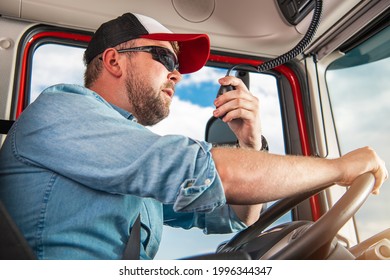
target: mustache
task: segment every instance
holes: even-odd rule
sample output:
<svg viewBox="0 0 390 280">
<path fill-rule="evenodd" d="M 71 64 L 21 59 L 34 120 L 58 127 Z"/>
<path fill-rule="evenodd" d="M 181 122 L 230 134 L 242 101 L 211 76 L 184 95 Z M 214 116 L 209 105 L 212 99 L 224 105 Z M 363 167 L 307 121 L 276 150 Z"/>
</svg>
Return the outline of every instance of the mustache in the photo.
<svg viewBox="0 0 390 280">
<path fill-rule="evenodd" d="M 173 90 L 175 93 L 175 83 L 170 81 L 169 81 L 167 82 L 163 85 L 163 86 L 164 89 L 168 88 Z"/>
</svg>

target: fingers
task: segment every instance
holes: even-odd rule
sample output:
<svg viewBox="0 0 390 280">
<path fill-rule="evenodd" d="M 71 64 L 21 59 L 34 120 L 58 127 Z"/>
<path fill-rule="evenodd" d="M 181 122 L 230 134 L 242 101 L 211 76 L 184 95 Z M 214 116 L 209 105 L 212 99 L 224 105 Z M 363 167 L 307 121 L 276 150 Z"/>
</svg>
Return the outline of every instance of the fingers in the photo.
<svg viewBox="0 0 390 280">
<path fill-rule="evenodd" d="M 344 185 L 349 185 L 360 175 L 367 172 L 371 172 L 374 176 L 375 182 L 372 192 L 374 194 L 378 194 L 379 190 L 382 185 L 388 178 L 388 172 L 386 168 L 385 163 L 377 154 L 372 148 L 368 147 L 364 147 L 353 151 L 343 156 L 341 159 L 346 160 L 343 164 L 344 175 L 344 180 L 340 183 Z"/>
<path fill-rule="evenodd" d="M 217 98 L 214 103 L 216 109 L 213 113 L 215 117 L 219 117 L 224 116 L 223 121 L 228 122 L 238 118 L 246 120 L 250 120 L 254 119 L 258 117 L 259 100 L 249 92 L 244 83 L 239 79 L 235 77 L 229 76 L 223 78 L 219 80 L 222 85 L 232 85 L 236 89 L 225 93 Z"/>
<path fill-rule="evenodd" d="M 259 108 L 259 99 L 251 94 L 241 79 L 232 76 L 228 76 L 220 79 L 219 81 L 221 85 L 230 85 L 234 86 L 234 90 L 229 91 L 217 97 L 214 103 L 217 109 L 213 112 L 214 117 L 218 117 L 228 124 L 230 128 L 238 139 L 240 147 L 254 149 L 258 150 L 261 149 L 261 128 Z"/>
<path fill-rule="evenodd" d="M 232 76 L 226 76 L 218 80 L 221 85 L 232 85 L 234 87 L 242 87 L 248 90 L 242 80 L 236 77 Z"/>
<path fill-rule="evenodd" d="M 223 99 L 222 97 L 218 98 L 215 102 L 216 109 L 213 113 L 215 117 L 219 117 L 224 116 L 222 121 L 229 122 L 235 119 L 253 120 L 258 117 L 258 99 L 252 95 L 250 99 L 245 95 L 235 92 L 237 90 L 225 93 Z"/>
<path fill-rule="evenodd" d="M 373 174 L 375 178 L 375 182 L 372 193 L 376 195 L 379 194 L 379 189 L 388 178 L 388 170 L 386 169 L 385 162 L 378 157 L 378 162 L 379 166 L 377 170 L 373 172 Z"/>
<path fill-rule="evenodd" d="M 369 170 L 367 170 L 373 174 L 375 179 L 375 183 L 373 187 L 372 194 L 379 194 L 379 190 L 380 188 L 387 179 L 388 177 L 388 172 L 386 168 L 385 163 L 377 154 L 372 148 L 368 147 L 365 147 L 360 150 L 366 151 L 369 157 L 368 161 L 369 165 Z"/>
</svg>

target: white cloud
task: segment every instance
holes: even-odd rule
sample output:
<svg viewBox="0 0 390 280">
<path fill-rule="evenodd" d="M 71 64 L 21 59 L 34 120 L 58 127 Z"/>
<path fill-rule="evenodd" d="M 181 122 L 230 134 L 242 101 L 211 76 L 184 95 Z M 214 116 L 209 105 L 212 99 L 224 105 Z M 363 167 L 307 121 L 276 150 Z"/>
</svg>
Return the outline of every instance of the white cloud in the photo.
<svg viewBox="0 0 390 280">
<path fill-rule="evenodd" d="M 266 75 L 251 74 L 251 91 L 260 101 L 260 108 L 262 123 L 262 130 L 269 143 L 271 152 L 282 154 L 284 153 L 284 149 L 281 118 L 279 107 L 279 100 L 277 92 L 275 77 Z M 150 129 L 160 135 L 171 134 L 179 134 L 201 140 L 204 139 L 206 123 L 212 115 L 213 107 L 201 107 L 190 102 L 181 100 L 175 96 L 173 100 L 169 117 L 165 120 Z M 181 82 L 190 85 L 200 85 L 205 82 L 213 82 L 218 86 L 217 80 L 221 77 L 221 70 L 213 68 L 204 68 L 200 71 L 189 76 Z"/>
<path fill-rule="evenodd" d="M 158 124 L 149 128 L 153 131 L 161 135 L 172 134 L 178 134 L 183 135 L 199 140 L 204 140 L 205 130 L 206 124 L 209 119 L 212 115 L 214 108 L 210 107 L 203 107 L 199 106 L 187 101 L 180 100 L 178 97 L 174 96 L 171 106 L 170 115 L 164 120 Z"/>
<path fill-rule="evenodd" d="M 199 140 L 204 140 L 206 124 L 211 117 L 212 117 L 213 107 L 204 107 L 191 103 L 192 102 L 182 100 L 178 97 L 174 95 L 170 110 L 170 116 L 158 124 L 150 128 L 153 131 L 161 135 L 172 134 L 178 134 L 187 136 Z M 204 67 L 199 71 L 190 75 L 183 75 L 183 79 L 178 85 L 182 87 L 185 86 L 200 87 L 204 83 L 214 83 L 217 85 L 217 80 L 222 77 L 220 69 Z"/>
<path fill-rule="evenodd" d="M 40 46 L 35 52 L 34 55 L 32 74 L 31 100 L 33 101 L 47 86 L 62 83 L 83 84 L 84 63 L 82 59 L 84 50 L 80 48 L 74 47 L 75 48 L 51 44 Z"/>
<path fill-rule="evenodd" d="M 180 86 L 201 86 L 202 83 L 213 83 L 217 85 L 218 85 L 218 79 L 223 77 L 225 74 L 226 70 L 222 70 L 217 68 L 205 67 L 204 66 L 201 70 L 191 74 L 192 75 L 183 75 L 183 79 L 180 83 Z"/>
</svg>

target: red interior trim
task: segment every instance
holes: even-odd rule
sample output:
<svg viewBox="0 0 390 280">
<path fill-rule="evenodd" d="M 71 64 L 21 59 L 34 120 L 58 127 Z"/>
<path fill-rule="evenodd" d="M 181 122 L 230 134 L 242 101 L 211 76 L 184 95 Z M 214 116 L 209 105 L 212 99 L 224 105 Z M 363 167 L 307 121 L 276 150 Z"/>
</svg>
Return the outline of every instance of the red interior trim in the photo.
<svg viewBox="0 0 390 280">
<path fill-rule="evenodd" d="M 84 42 L 89 42 L 92 36 L 73 33 L 59 32 L 43 32 L 33 35 L 32 37 L 27 43 L 23 51 L 21 72 L 20 79 L 20 87 L 18 97 L 16 112 L 16 117 L 18 118 L 24 109 L 25 103 L 25 94 L 27 86 L 26 84 L 27 80 L 26 78 L 28 74 L 28 61 L 31 49 L 38 40 L 50 37 L 60 39 L 65 39 Z M 293 97 L 296 111 L 299 134 L 300 135 L 302 152 L 304 156 L 309 156 L 311 155 L 306 124 L 303 107 L 301 90 L 298 79 L 294 72 L 289 68 L 283 65 L 275 68 L 275 70 L 279 72 L 287 78 L 292 88 Z M 242 63 L 254 65 L 259 65 L 263 61 L 225 56 L 213 54 L 210 54 L 209 61 L 218 62 L 222 62 L 232 64 L 238 64 Z M 310 198 L 310 202 L 313 220 L 315 221 L 320 218 L 320 210 L 318 196 L 314 196 Z"/>
<path fill-rule="evenodd" d="M 23 50 L 22 60 L 21 64 L 20 83 L 19 91 L 18 95 L 16 113 L 16 118 L 18 118 L 24 109 L 25 105 L 25 97 L 27 85 L 28 66 L 29 66 L 28 60 L 31 53 L 31 49 L 40 39 L 52 37 L 52 38 L 72 40 L 74 41 L 89 42 L 92 36 L 72 33 L 60 32 L 42 32 L 32 36 L 25 46 Z"/>
</svg>

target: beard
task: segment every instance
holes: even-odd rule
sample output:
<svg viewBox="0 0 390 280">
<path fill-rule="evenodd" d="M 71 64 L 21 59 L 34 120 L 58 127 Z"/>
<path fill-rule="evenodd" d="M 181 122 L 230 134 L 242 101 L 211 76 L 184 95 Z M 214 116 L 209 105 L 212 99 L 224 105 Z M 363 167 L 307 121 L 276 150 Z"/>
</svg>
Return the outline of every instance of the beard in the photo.
<svg viewBox="0 0 390 280">
<path fill-rule="evenodd" d="M 126 88 L 129 101 L 132 107 L 132 113 L 136 118 L 139 123 L 145 126 L 151 126 L 158 123 L 169 115 L 169 109 L 171 102 L 171 98 L 167 97 L 165 93 L 161 90 L 165 88 L 170 88 L 174 89 L 174 85 L 170 82 L 166 82 L 162 87 L 157 90 L 151 86 L 147 85 L 141 77 L 137 77 L 129 71 L 126 81 Z"/>
</svg>

